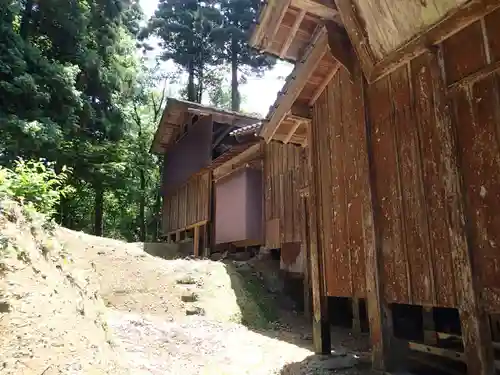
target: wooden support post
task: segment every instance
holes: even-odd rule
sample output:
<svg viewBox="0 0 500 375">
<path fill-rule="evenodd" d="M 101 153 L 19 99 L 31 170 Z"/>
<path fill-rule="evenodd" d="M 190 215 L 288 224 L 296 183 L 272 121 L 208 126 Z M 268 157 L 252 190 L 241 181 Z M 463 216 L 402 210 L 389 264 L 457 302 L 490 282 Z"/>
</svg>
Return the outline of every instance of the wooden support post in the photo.
<svg viewBox="0 0 500 375">
<path fill-rule="evenodd" d="M 179 231 L 178 230 L 175 234 L 175 242 L 178 243 L 181 239 L 181 232 Z"/>
<path fill-rule="evenodd" d="M 394 354 L 392 350 L 393 333 L 392 318 L 392 312 L 384 300 L 381 273 L 382 266 L 380 259 L 382 239 L 377 231 L 377 218 L 380 214 L 377 209 L 377 196 L 371 186 L 375 186 L 376 179 L 372 165 L 374 159 L 371 135 L 372 130 L 368 106 L 369 102 L 366 93 L 366 82 L 362 76 L 357 65 L 353 79 L 357 90 L 362 91 L 358 94 L 363 98 L 364 113 L 360 114 L 363 118 L 358 120 L 365 126 L 362 133 L 365 137 L 366 145 L 366 150 L 362 150 L 363 157 L 360 161 L 360 170 L 368 170 L 369 178 L 364 184 L 363 201 L 363 211 L 365 234 L 364 239 L 365 250 L 367 297 L 366 302 L 372 348 L 372 359 L 373 369 L 379 371 L 389 371 L 394 368 Z"/>
<path fill-rule="evenodd" d="M 311 279 L 310 268 L 310 248 L 308 211 L 309 209 L 308 198 L 304 197 L 302 200 L 302 214 L 305 219 L 302 225 L 302 238 L 304 242 L 305 250 L 305 259 L 303 273 L 303 287 L 304 309 L 304 315 L 307 319 L 312 317 L 311 294 L 311 284 L 310 277 Z"/>
<path fill-rule="evenodd" d="M 434 320 L 433 307 L 423 307 L 422 312 L 422 318 L 424 334 L 424 342 L 426 345 L 435 346 L 438 344 L 438 338 Z"/>
<path fill-rule="evenodd" d="M 323 270 L 324 264 L 321 237 L 318 232 L 321 216 L 318 200 L 318 196 L 321 189 L 321 183 L 319 171 L 318 142 L 318 135 L 313 132 L 313 126 L 308 126 L 308 137 L 310 140 L 310 152 L 309 165 L 312 170 L 312 176 L 308 214 L 310 269 L 310 276 L 312 292 L 313 316 L 312 325 L 314 349 L 317 354 L 331 354 L 331 345 L 330 326 L 328 318 L 328 300 L 326 288 L 325 277 Z"/>
<path fill-rule="evenodd" d="M 360 313 L 360 309 L 359 298 L 354 297 L 351 299 L 352 305 L 352 332 L 355 334 L 361 334 L 362 330 L 361 326 Z"/>
<path fill-rule="evenodd" d="M 200 231 L 199 233 L 200 228 L 201 227 L 198 226 L 194 227 L 194 236 L 193 241 L 194 255 L 195 257 L 199 257 L 200 255 Z"/>
</svg>

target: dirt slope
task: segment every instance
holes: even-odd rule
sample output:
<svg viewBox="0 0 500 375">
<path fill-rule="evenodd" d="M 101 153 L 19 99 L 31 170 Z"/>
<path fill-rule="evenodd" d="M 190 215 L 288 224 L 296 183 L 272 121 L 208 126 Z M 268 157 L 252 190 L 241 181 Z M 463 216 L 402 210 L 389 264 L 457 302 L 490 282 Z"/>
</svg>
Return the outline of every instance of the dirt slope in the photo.
<svg viewBox="0 0 500 375">
<path fill-rule="evenodd" d="M 358 367 L 360 353 L 342 348 L 338 356 L 328 359 L 314 356 L 309 349 L 311 342 L 302 336 L 307 330 L 295 333 L 288 329 L 274 329 L 268 324 L 273 315 L 262 303 L 270 296 L 256 296 L 254 284 L 250 289 L 248 282 L 229 264 L 204 260 L 175 259 L 166 260 L 146 254 L 142 244 L 132 244 L 95 237 L 56 227 L 51 233 L 41 218 L 27 219 L 19 207 L 2 202 L 0 208 L 0 374 L 180 374 L 184 375 L 297 374 L 367 374 Z"/>
</svg>

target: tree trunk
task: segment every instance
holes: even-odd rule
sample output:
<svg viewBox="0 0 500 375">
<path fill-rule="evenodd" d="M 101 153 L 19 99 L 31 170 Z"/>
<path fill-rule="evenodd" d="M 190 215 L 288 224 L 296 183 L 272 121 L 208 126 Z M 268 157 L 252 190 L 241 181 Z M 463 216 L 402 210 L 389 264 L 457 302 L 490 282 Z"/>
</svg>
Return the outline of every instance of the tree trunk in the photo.
<svg viewBox="0 0 500 375">
<path fill-rule="evenodd" d="M 153 241 L 158 240 L 161 232 L 162 218 L 162 200 L 163 178 L 164 158 L 159 158 L 158 166 L 160 170 L 160 183 L 157 190 L 156 194 L 156 198 L 154 208 L 154 226 Z"/>
<path fill-rule="evenodd" d="M 200 63 L 199 70 L 198 79 L 198 83 L 197 98 L 196 102 L 201 103 L 202 99 L 203 90 L 204 68 L 202 60 Z"/>
<path fill-rule="evenodd" d="M 145 208 L 146 200 L 145 193 L 146 195 L 146 187 L 145 174 L 143 169 L 141 169 L 140 172 L 140 184 L 141 194 L 139 207 L 140 235 L 140 241 L 145 243 L 147 234 L 146 231 Z"/>
<path fill-rule="evenodd" d="M 70 215 L 69 208 L 69 202 L 68 198 L 64 197 L 61 197 L 60 204 L 60 225 L 69 229 L 73 229 L 71 227 L 70 218 L 69 213 Z"/>
<path fill-rule="evenodd" d="M 94 228 L 94 235 L 99 236 L 103 236 L 103 228 L 104 194 L 104 189 L 100 186 L 95 187 L 95 205 Z"/>
<path fill-rule="evenodd" d="M 195 102 L 196 102 L 195 78 L 195 77 L 194 56 L 192 56 L 190 61 L 189 63 L 188 72 L 189 76 L 188 81 L 188 101 Z"/>
<path fill-rule="evenodd" d="M 32 12 L 35 0 L 27 0 L 26 5 L 22 14 L 22 16 L 20 26 L 20 36 L 21 36 L 23 40 L 27 40 L 29 36 L 29 29 L 30 23 L 32 16 Z"/>
<path fill-rule="evenodd" d="M 233 111 L 240 112 L 240 99 L 238 77 L 238 48 L 237 41 L 232 37 L 231 52 L 231 71 L 232 75 L 231 84 L 231 108 Z"/>
</svg>

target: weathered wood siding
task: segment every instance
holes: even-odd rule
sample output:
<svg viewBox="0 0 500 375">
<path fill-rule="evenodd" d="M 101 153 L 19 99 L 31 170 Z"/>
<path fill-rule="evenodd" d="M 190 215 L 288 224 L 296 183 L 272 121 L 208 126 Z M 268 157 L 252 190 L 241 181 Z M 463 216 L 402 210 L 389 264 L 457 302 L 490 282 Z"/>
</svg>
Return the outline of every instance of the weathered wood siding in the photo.
<svg viewBox="0 0 500 375">
<path fill-rule="evenodd" d="M 487 311 L 500 312 L 500 99 L 500 73 L 498 69 L 500 65 L 500 10 L 497 10 L 453 36 L 444 42 L 442 47 L 446 84 L 450 89 L 450 96 L 458 147 L 458 157 L 465 195 L 466 227 L 470 239 L 475 275 L 477 275 L 479 286 Z"/>
<path fill-rule="evenodd" d="M 500 15 L 498 11 L 447 39 L 433 52 L 419 56 L 368 87 L 367 92 L 371 142 L 374 158 L 371 167 L 376 178 L 373 186 L 376 210 L 375 218 L 381 257 L 384 297 L 387 302 L 453 307 L 459 305 L 463 287 L 459 284 L 471 253 L 473 268 L 489 310 L 500 310 L 500 218 L 498 214 L 500 206 L 500 101 L 499 73 L 491 72 L 500 58 L 500 45 L 495 41 L 499 31 Z"/>
<path fill-rule="evenodd" d="M 363 297 L 366 293 L 365 268 L 365 245 L 371 234 L 364 229 L 369 227 L 364 209 L 366 202 L 370 199 L 368 186 L 369 182 L 362 90 L 362 75 L 352 84 L 346 70 L 342 67 L 317 100 L 313 109 L 311 156 L 317 160 L 312 164 L 317 177 L 316 197 L 318 210 L 318 234 L 323 253 L 324 265 L 323 269 L 326 278 L 327 294 L 331 296 L 356 296 Z"/>
<path fill-rule="evenodd" d="M 181 230 L 198 223 L 209 220 L 209 213 L 211 190 L 211 171 L 200 175 L 195 175 L 190 178 L 187 183 L 182 186 L 178 189 L 164 197 L 163 210 L 163 231 L 165 235 L 174 231 Z"/>
<path fill-rule="evenodd" d="M 277 142 L 271 142 L 265 146 L 264 169 L 264 200 L 265 222 L 265 236 L 267 248 L 282 248 L 283 267 L 291 271 L 302 272 L 302 266 L 297 263 L 298 258 L 305 249 L 305 243 L 303 226 L 306 225 L 302 199 L 300 190 L 308 185 L 309 177 L 309 169 L 307 165 L 307 149 L 290 144 L 285 145 Z M 282 245 L 296 243 L 300 244 L 301 253 L 297 254 L 296 245 Z M 288 253 L 286 249 L 292 249 Z"/>
</svg>

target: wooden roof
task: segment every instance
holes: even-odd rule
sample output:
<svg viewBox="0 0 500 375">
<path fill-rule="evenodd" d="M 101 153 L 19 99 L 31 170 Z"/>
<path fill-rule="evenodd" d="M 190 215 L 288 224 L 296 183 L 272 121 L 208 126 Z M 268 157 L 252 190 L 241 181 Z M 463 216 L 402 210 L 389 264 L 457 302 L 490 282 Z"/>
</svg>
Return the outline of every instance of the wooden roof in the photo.
<svg viewBox="0 0 500 375">
<path fill-rule="evenodd" d="M 211 116 L 213 121 L 217 123 L 233 126 L 238 128 L 260 123 L 261 119 L 255 117 L 232 111 L 224 110 L 187 101 L 172 98 L 168 98 L 167 103 L 165 108 L 152 144 L 151 151 L 157 153 L 165 153 L 168 147 L 176 141 L 176 137 L 180 132 L 185 124 L 189 122 L 193 116 Z"/>
<path fill-rule="evenodd" d="M 204 172 L 209 170 L 213 170 L 235 159 L 240 155 L 252 147 L 259 144 L 261 140 L 256 140 L 234 146 L 214 160 L 213 160 L 209 166 L 201 170 L 200 173 L 204 173 Z"/>
<path fill-rule="evenodd" d="M 261 10 L 258 23 L 254 29 L 250 41 L 251 46 L 260 50 L 290 61 L 295 61 L 301 57 L 305 49 L 309 44 L 311 39 L 317 28 L 323 26 L 323 21 L 332 21 L 341 23 L 339 14 L 333 0 L 269 0 Z"/>
<path fill-rule="evenodd" d="M 212 165 L 213 175 L 214 180 L 217 181 L 232 174 L 233 173 L 242 168 L 250 167 L 259 168 L 263 157 L 263 152 L 262 141 L 250 142 L 243 144 L 234 147 L 226 153 L 217 158 Z"/>
<path fill-rule="evenodd" d="M 373 82 L 415 57 L 431 49 L 445 39 L 500 7 L 500 0 L 432 0 L 420 1 L 386 0 L 270 0 L 261 12 L 259 22 L 254 31 L 250 42 L 252 46 L 261 50 L 289 60 L 298 61 L 303 54 L 305 48 L 313 38 L 314 28 L 333 22 L 339 26 L 337 29 L 329 28 L 330 37 L 347 32 L 368 82 Z"/>
<path fill-rule="evenodd" d="M 266 142 L 273 140 L 307 146 L 307 128 L 311 123 L 311 108 L 326 86 L 331 80 L 342 65 L 332 54 L 332 49 L 330 45 L 326 28 L 318 30 L 307 50 L 303 59 L 296 64 L 294 69 L 288 77 L 283 88 L 279 93 L 264 122 L 260 134 Z"/>
</svg>

